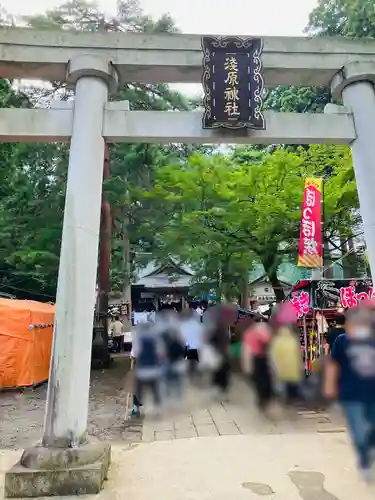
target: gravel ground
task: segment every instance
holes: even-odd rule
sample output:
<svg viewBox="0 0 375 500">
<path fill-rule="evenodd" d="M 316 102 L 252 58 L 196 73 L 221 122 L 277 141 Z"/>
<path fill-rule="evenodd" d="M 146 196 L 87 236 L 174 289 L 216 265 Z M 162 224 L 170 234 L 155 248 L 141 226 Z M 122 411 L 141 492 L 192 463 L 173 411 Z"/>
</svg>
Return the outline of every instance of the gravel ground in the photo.
<svg viewBox="0 0 375 500">
<path fill-rule="evenodd" d="M 130 388 L 129 380 L 126 376 L 129 366 L 129 358 L 123 356 L 115 357 L 111 369 L 93 371 L 91 377 L 88 432 L 100 439 L 107 440 L 134 442 L 140 442 L 142 435 L 142 422 L 124 422 L 124 416 L 127 394 Z M 19 391 L 0 392 L 0 449 L 20 449 L 32 446 L 41 440 L 45 406 L 47 383 L 34 389 L 27 389 Z"/>
</svg>

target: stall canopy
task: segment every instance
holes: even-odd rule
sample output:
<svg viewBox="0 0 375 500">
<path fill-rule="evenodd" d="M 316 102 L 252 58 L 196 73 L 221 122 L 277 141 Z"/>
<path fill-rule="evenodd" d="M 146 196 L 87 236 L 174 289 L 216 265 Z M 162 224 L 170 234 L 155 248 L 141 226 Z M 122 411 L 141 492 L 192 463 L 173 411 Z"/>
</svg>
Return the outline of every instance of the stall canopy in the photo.
<svg viewBox="0 0 375 500">
<path fill-rule="evenodd" d="M 346 309 L 356 307 L 361 301 L 375 298 L 375 292 L 371 279 L 356 279 L 338 280 L 322 279 L 324 280 L 314 281 L 306 280 L 298 282 L 292 289 L 287 299 L 294 305 L 297 311 L 298 317 L 301 317 L 316 309 L 323 310 L 337 309 L 339 308 Z"/>
<path fill-rule="evenodd" d="M 55 306 L 48 304 L 33 301 L 8 299 L 0 298 L 0 389 L 32 386 L 40 383 L 48 379 Z"/>
</svg>

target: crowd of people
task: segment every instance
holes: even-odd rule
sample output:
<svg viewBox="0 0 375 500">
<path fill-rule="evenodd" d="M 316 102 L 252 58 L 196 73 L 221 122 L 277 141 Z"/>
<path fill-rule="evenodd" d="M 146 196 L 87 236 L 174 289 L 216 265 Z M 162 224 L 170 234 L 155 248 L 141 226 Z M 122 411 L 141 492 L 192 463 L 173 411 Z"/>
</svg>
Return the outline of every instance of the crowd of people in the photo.
<svg viewBox="0 0 375 500">
<path fill-rule="evenodd" d="M 364 303 L 338 317 L 335 326 L 328 331 L 327 341 L 328 351 L 320 356 L 310 376 L 306 375 L 295 310 L 290 304 L 284 303 L 276 307 L 269 321 L 254 319 L 240 335 L 240 359 L 241 371 L 253 387 L 259 411 L 267 413 L 275 401 L 287 406 L 295 405 L 339 403 L 343 410 L 357 455 L 360 470 L 366 481 L 371 479 L 371 468 L 375 459 L 375 304 Z M 178 313 L 171 311 L 163 311 L 156 315 L 155 322 L 138 323 L 133 340 L 134 378 L 133 415 L 139 416 L 146 391 L 151 392 L 156 410 L 160 412 L 166 401 L 183 402 L 186 378 L 198 387 L 205 386 L 204 381 L 209 380 L 214 397 L 226 398 L 229 390 L 233 363 L 233 336 L 228 323 L 223 319 L 222 308 L 212 308 L 213 314 L 205 313 L 203 322 L 194 311 L 189 310 Z"/>
<path fill-rule="evenodd" d="M 282 304 L 274 313 L 269 322 L 250 327 L 244 336 L 243 352 L 247 361 L 251 353 L 252 369 L 248 369 L 254 384 L 260 409 L 265 411 L 274 398 L 280 397 L 287 405 L 299 402 L 323 403 L 327 407 L 332 403 L 341 405 L 358 459 L 359 470 L 366 481 L 372 481 L 373 477 L 372 467 L 375 461 L 375 303 L 369 301 L 347 311 L 345 315 L 338 316 L 334 325 L 329 331 L 326 339 L 328 352 L 317 360 L 313 373 L 307 378 L 302 365 L 303 354 L 300 345 L 295 313 L 289 304 Z"/>
<path fill-rule="evenodd" d="M 134 390 L 132 416 L 139 416 L 146 391 L 151 393 L 156 413 L 160 413 L 166 401 L 181 404 L 184 398 L 186 375 L 195 386 L 207 385 L 207 381 L 211 382 L 212 391 L 215 395 L 224 397 L 229 389 L 230 373 L 230 339 L 229 326 L 221 321 L 220 308 L 216 308 L 215 313 L 206 316 L 206 321 L 202 323 L 200 315 L 193 310 L 188 309 L 178 313 L 172 310 L 161 311 L 156 315 L 154 323 L 150 321 L 139 323 L 135 329 L 131 356 L 134 361 Z"/>
<path fill-rule="evenodd" d="M 205 313 L 203 323 L 194 310 L 186 310 L 179 313 L 172 310 L 163 311 L 156 315 L 155 321 L 142 322 L 136 326 L 133 339 L 132 357 L 134 361 L 134 394 L 133 415 L 139 415 L 145 391 L 151 392 L 156 410 L 161 410 L 167 398 L 182 402 L 186 376 L 197 386 L 209 380 L 214 397 L 227 398 L 235 355 L 232 342 L 236 340 L 231 333 L 230 325 L 225 320 L 225 307 L 216 307 Z M 243 371 L 253 385 L 260 410 L 266 411 L 276 397 L 288 404 L 295 404 L 300 398 L 300 386 L 304 376 L 304 371 L 295 313 L 291 306 L 284 304 L 274 314 L 270 322 L 265 322 L 260 318 L 251 322 L 240 337 L 240 361 Z"/>
</svg>

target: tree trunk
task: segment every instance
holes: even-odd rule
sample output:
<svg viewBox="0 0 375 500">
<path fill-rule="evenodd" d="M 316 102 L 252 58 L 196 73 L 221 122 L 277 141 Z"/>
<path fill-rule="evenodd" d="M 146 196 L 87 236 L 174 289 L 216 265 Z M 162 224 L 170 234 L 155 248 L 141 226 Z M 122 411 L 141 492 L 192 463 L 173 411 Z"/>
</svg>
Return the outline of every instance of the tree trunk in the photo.
<svg viewBox="0 0 375 500">
<path fill-rule="evenodd" d="M 276 302 L 281 302 L 285 300 L 285 296 L 284 289 L 278 278 L 277 272 L 278 268 L 274 261 L 273 255 L 270 259 L 263 259 L 262 262 L 264 268 L 267 276 L 273 288 L 276 299 Z M 274 254 L 276 256 L 276 249 Z"/>
<path fill-rule="evenodd" d="M 278 278 L 276 273 L 272 273 L 268 275 L 268 277 L 273 288 L 277 303 L 281 302 L 285 300 L 285 296 L 284 289 Z"/>
<path fill-rule="evenodd" d="M 128 228 L 128 220 L 125 216 L 123 227 L 123 263 L 124 277 L 122 298 L 124 303 L 126 303 L 128 309 L 126 318 L 123 318 L 124 325 L 125 331 L 130 331 L 132 326 L 131 320 L 132 312 L 131 285 L 131 256 L 129 235 Z"/>
<path fill-rule="evenodd" d="M 221 303 L 223 298 L 223 293 L 224 289 L 223 284 L 223 272 L 221 266 L 218 268 L 217 275 L 217 295 L 216 299 L 218 303 Z"/>
<path fill-rule="evenodd" d="M 112 216 L 110 204 L 104 192 L 103 191 L 102 198 L 100 235 L 99 252 L 99 281 L 98 285 L 99 293 L 99 313 L 107 315 L 108 311 L 108 297 L 110 286 L 110 273 L 111 251 L 112 223 Z M 109 148 L 106 144 L 103 173 L 103 180 L 108 179 L 110 175 L 109 154 Z"/>
<path fill-rule="evenodd" d="M 324 238 L 323 251 L 323 270 L 324 268 L 323 274 L 324 278 L 329 278 L 327 279 L 333 278 L 333 272 L 331 254 L 329 246 L 328 238 Z"/>
<path fill-rule="evenodd" d="M 358 274 L 358 258 L 356 253 L 355 250 L 353 238 L 349 238 L 347 242 L 347 250 L 351 252 L 347 259 L 348 261 L 348 278 L 355 278 Z"/>
<path fill-rule="evenodd" d="M 241 291 L 240 304 L 241 308 L 248 310 L 249 308 L 249 285 L 247 277 L 248 273 L 246 269 L 245 276 L 245 277 L 241 279 Z"/>
<path fill-rule="evenodd" d="M 102 197 L 99 248 L 98 282 L 97 320 L 94 329 L 94 333 L 92 353 L 92 362 L 98 362 L 108 366 L 110 360 L 108 350 L 108 299 L 110 284 L 111 241 L 112 231 L 112 217 L 110 204 L 103 191 Z M 103 172 L 103 180 L 107 180 L 110 174 L 109 157 L 109 148 L 106 144 Z"/>
</svg>

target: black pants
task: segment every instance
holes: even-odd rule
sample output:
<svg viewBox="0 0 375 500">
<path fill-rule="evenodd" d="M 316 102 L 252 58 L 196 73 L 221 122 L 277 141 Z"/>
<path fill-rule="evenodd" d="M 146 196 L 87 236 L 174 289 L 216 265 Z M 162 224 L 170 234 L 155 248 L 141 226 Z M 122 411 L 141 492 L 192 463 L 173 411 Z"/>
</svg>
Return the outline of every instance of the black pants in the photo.
<svg viewBox="0 0 375 500">
<path fill-rule="evenodd" d="M 122 341 L 122 337 L 120 336 L 114 336 L 113 338 L 115 345 L 116 352 L 119 353 L 121 352 Z"/>
<path fill-rule="evenodd" d="M 252 378 L 257 399 L 257 403 L 260 409 L 265 409 L 271 401 L 273 397 L 273 392 L 271 376 L 267 356 L 254 356 L 254 364 Z"/>
<path fill-rule="evenodd" d="M 186 351 L 186 360 L 187 358 L 189 364 L 188 366 L 189 370 L 189 374 L 192 378 L 193 377 L 197 375 L 199 359 L 199 354 L 197 349 L 189 349 L 189 347 Z"/>
<path fill-rule="evenodd" d="M 229 388 L 230 376 L 230 364 L 228 360 L 224 360 L 220 366 L 213 374 L 213 379 L 212 381 L 214 386 L 218 388 L 222 392 L 227 392 Z"/>
<path fill-rule="evenodd" d="M 142 406 L 142 405 L 138 398 L 136 394 L 133 394 L 133 405 L 138 407 Z"/>
<path fill-rule="evenodd" d="M 161 406 L 161 394 L 160 379 L 156 378 L 143 380 L 143 379 L 136 378 L 135 383 L 135 394 L 138 401 L 144 401 L 144 394 L 145 390 L 150 390 L 151 394 L 152 394 L 155 406 Z"/>
<path fill-rule="evenodd" d="M 299 389 L 299 387 L 297 383 L 286 383 L 285 386 L 285 400 L 286 404 L 291 405 L 297 403 L 300 398 Z"/>
</svg>

